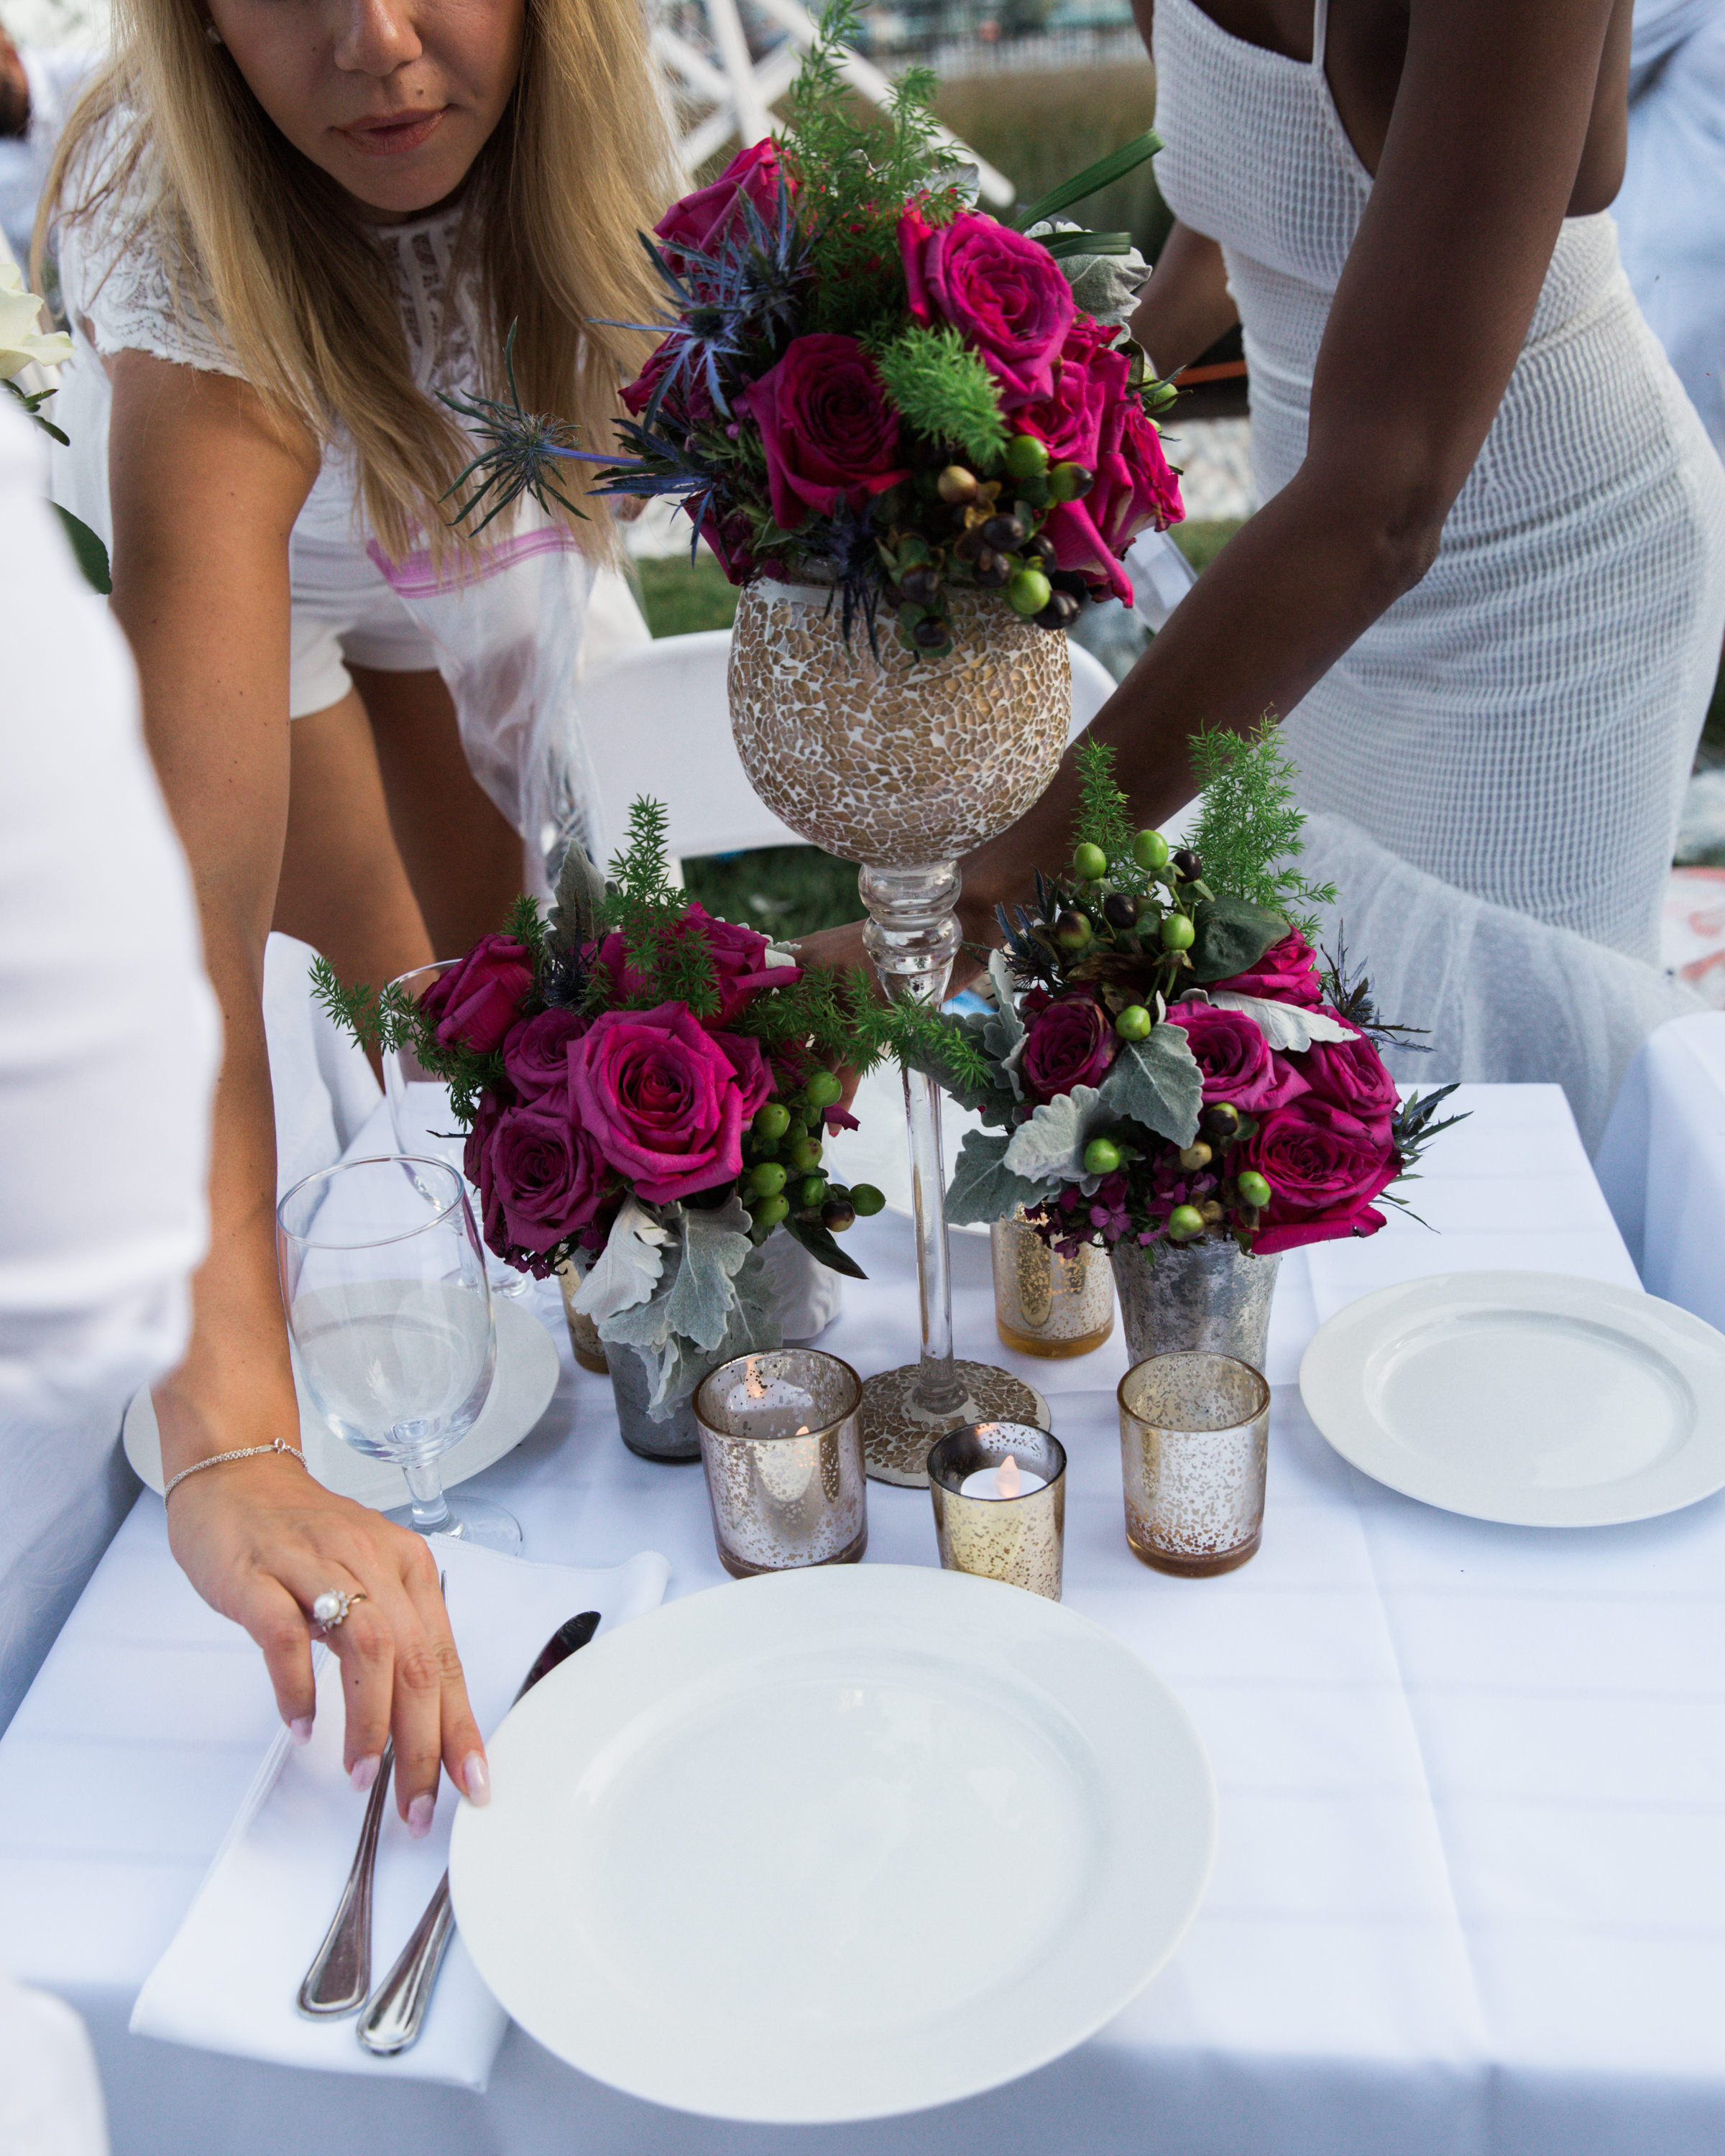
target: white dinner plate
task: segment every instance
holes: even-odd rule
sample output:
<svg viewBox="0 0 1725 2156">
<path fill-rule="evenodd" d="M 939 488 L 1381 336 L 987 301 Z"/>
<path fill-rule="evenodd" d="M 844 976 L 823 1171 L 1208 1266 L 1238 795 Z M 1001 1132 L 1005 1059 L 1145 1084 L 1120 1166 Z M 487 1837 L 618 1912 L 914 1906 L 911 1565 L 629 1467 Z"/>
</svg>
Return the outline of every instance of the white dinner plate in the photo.
<svg viewBox="0 0 1725 2156">
<path fill-rule="evenodd" d="M 1315 1334 L 1300 1367 L 1301 1395 L 1315 1424 L 1341 1456 L 1389 1487 L 1447 1511 L 1505 1524 L 1562 1527 L 1620 1524 L 1677 1511 L 1725 1488 L 1725 1336 L 1682 1308 L 1633 1290 L 1563 1274 L 1483 1270 L 1439 1275 L 1380 1289 L 1336 1313 Z"/>
<path fill-rule="evenodd" d="M 931 1568 L 861 1565 L 782 1573 L 716 1589 L 652 1610 L 569 1660 L 517 1705 L 487 1748 L 494 1794 L 486 1808 L 458 1807 L 449 1863 L 455 1909 L 467 1951 L 505 2008 L 541 2045 L 603 2083 L 676 2109 L 751 2122 L 829 2123 L 896 2114 L 970 2096 L 1028 2072 L 1079 2044 L 1122 2009 L 1166 1962 L 1196 1912 L 1210 1871 L 1217 1825 L 1214 1785 L 1199 1737 L 1173 1692 L 1114 1635 L 1057 1604 L 1003 1584 Z"/>
<path fill-rule="evenodd" d="M 832 1178 L 848 1186 L 858 1183 L 871 1183 L 883 1193 L 889 1210 L 911 1217 L 913 1211 L 901 1071 L 896 1060 L 888 1059 L 860 1081 L 850 1111 L 860 1121 L 856 1132 L 840 1131 L 828 1140 L 824 1163 Z M 942 1147 L 947 1185 L 950 1186 L 965 1132 L 984 1127 L 976 1112 L 960 1109 L 950 1097 L 943 1096 L 941 1102 Z M 952 1224 L 950 1232 L 988 1235 L 988 1224 Z"/>
<path fill-rule="evenodd" d="M 472 1429 L 439 1460 L 442 1481 L 450 1487 L 481 1471 L 509 1452 L 536 1424 L 555 1392 L 559 1367 L 557 1348 L 548 1332 L 529 1312 L 494 1296 L 497 1358 L 490 1392 Z M 399 1507 L 408 1502 L 405 1478 L 391 1463 L 360 1453 L 336 1437 L 297 1382 L 302 1446 L 310 1471 L 330 1490 L 378 1510 Z M 159 1494 L 163 1486 L 158 1428 L 148 1389 L 136 1395 L 126 1414 L 121 1435 L 126 1457 L 141 1481 Z"/>
</svg>

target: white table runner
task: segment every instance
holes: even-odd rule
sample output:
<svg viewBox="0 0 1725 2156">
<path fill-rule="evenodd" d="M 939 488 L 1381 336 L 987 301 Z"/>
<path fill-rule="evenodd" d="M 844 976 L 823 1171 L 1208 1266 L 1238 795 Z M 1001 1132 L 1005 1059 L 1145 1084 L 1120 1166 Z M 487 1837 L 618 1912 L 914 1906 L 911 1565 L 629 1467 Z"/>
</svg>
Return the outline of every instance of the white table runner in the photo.
<svg viewBox="0 0 1725 2156">
<path fill-rule="evenodd" d="M 1203 1730 L 1221 1786 L 1221 1850 L 1207 1903 L 1172 1965 L 1111 2027 L 1067 2059 L 989 2097 L 906 2121 L 771 2136 L 784 2156 L 1176 2150 L 1298 2156 L 1713 2156 L 1725 2140 L 1725 1762 L 1719 1748 L 1725 1499 L 1636 1527 L 1548 1536 L 1448 1517 L 1383 1490 L 1343 1464 L 1307 1424 L 1291 1381 L 1318 1317 L 1384 1281 L 1460 1265 L 1550 1266 L 1627 1283 L 1634 1276 L 1556 1088 L 1469 1088 L 1474 1119 L 1438 1144 L 1414 1196 L 1440 1236 L 1399 1219 L 1376 1238 L 1285 1260 L 1268 1361 L 1276 1392 L 1266 1540 L 1251 1564 L 1217 1581 L 1173 1581 L 1140 1568 L 1124 1545 L 1112 1389 L 1127 1363 L 1120 1339 L 1076 1363 L 1030 1363 L 996 1348 L 985 1241 L 954 1237 L 955 1324 L 961 1352 L 998 1356 L 1043 1387 L 1070 1455 L 1067 1599 L 1124 1636 L 1176 1686 Z M 528 2156 L 756 2156 L 758 2133 L 656 2111 L 572 2074 L 512 2030 L 485 2098 L 229 2061 L 124 2035 L 124 2018 L 231 1820 L 275 1717 L 254 1650 L 197 1603 L 167 1559 L 156 1499 L 131 1519 L 0 1749 L 0 1953 L 80 2005 L 98 2036 L 119 2152 L 381 2146 Z M 605 1567 L 649 1543 L 668 1555 L 674 1594 L 718 1579 L 699 1469 L 649 1466 L 622 1450 L 603 1383 L 567 1372 L 535 1436 L 479 1481 L 522 1517 L 530 1558 Z M 913 1264 L 908 1224 L 885 1215 L 854 1230 L 850 1245 L 870 1270 L 824 1343 L 866 1371 L 914 1353 Z M 927 1497 L 870 1486 L 870 1560 L 934 1562 Z"/>
</svg>

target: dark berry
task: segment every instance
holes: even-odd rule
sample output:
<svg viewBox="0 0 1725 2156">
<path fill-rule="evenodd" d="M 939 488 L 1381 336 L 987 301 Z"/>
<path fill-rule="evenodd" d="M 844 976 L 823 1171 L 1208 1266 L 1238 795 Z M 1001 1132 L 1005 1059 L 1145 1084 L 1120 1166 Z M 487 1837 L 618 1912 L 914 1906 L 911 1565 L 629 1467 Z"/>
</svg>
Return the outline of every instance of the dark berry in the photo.
<svg viewBox="0 0 1725 2156">
<path fill-rule="evenodd" d="M 1026 537 L 1025 526 L 1014 514 L 1000 514 L 989 518 L 982 527 L 983 537 L 990 547 L 1001 552 L 1013 551 L 1022 546 Z"/>
<path fill-rule="evenodd" d="M 1183 880 L 1189 881 L 1199 879 L 1202 875 L 1202 865 L 1199 856 L 1190 849 L 1183 848 L 1174 852 L 1171 861 Z"/>
</svg>

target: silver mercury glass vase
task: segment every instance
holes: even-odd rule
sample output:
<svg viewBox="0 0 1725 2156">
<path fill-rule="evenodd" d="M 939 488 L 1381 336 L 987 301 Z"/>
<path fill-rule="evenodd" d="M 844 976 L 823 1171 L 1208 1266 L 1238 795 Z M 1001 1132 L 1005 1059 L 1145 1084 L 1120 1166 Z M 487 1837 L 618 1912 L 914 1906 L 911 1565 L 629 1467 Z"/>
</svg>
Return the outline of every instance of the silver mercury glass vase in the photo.
<svg viewBox="0 0 1725 2156">
<path fill-rule="evenodd" d="M 1168 1353 L 1196 1349 L 1230 1356 L 1263 1372 L 1272 1302 L 1280 1258 L 1244 1255 L 1232 1238 L 1207 1235 L 1183 1245 L 1163 1241 L 1150 1248 L 1122 1240 L 1110 1254 L 1130 1365 Z"/>
</svg>

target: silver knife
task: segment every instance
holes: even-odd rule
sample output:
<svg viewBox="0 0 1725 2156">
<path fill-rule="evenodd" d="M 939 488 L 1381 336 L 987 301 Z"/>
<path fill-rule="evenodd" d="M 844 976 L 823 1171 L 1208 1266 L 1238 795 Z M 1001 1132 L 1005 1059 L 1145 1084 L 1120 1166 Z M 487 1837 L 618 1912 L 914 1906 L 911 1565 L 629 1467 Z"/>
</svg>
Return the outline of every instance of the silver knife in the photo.
<svg viewBox="0 0 1725 2156">
<path fill-rule="evenodd" d="M 393 2056 L 416 2042 L 454 1924 L 447 1870 L 398 1961 L 372 2000 L 357 2027 L 359 2043 L 377 2056 Z M 515 1704 L 552 1670 L 590 1641 L 601 1620 L 598 1612 L 588 1611 L 567 1620 L 542 1647 L 515 1697 Z"/>
</svg>

